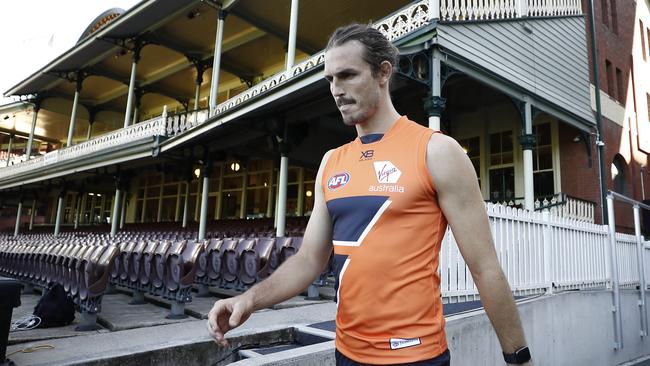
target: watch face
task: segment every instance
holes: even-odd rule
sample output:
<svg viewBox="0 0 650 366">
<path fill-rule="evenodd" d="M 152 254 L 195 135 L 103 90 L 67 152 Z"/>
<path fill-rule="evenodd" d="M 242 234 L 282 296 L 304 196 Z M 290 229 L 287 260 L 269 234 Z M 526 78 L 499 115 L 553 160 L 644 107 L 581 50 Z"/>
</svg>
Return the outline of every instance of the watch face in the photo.
<svg viewBox="0 0 650 366">
<path fill-rule="evenodd" d="M 518 360 L 519 361 L 522 363 L 524 363 L 530 360 L 531 358 L 530 352 L 528 347 L 525 347 L 519 350 L 515 353 Z"/>
<path fill-rule="evenodd" d="M 528 362 L 531 358 L 530 352 L 528 347 L 523 347 L 513 353 L 509 354 L 504 354 L 504 358 L 506 362 L 506 363 L 515 364 L 522 364 Z"/>
</svg>

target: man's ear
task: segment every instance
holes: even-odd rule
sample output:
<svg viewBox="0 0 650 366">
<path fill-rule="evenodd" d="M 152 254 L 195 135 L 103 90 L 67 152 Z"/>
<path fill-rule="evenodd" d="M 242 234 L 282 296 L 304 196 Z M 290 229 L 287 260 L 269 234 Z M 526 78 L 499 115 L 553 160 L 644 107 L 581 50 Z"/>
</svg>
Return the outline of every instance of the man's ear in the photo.
<svg viewBox="0 0 650 366">
<path fill-rule="evenodd" d="M 383 61 L 380 65 L 380 69 L 379 76 L 380 84 L 385 85 L 383 84 L 388 84 L 392 75 L 393 71 L 393 67 L 391 63 L 387 61 Z"/>
</svg>

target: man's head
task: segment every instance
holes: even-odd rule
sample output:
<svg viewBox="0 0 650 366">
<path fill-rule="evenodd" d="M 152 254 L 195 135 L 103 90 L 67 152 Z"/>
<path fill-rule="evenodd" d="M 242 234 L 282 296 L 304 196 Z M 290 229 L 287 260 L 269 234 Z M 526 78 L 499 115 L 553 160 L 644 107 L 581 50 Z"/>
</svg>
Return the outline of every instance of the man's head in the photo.
<svg viewBox="0 0 650 366">
<path fill-rule="evenodd" d="M 389 91 L 389 84 L 398 56 L 398 51 L 378 30 L 366 25 L 353 24 L 337 29 L 331 36 L 326 49 L 325 62 L 325 77 L 330 83 L 330 90 L 342 115 L 344 122 L 348 125 L 353 125 L 364 122 L 374 115 L 381 103 L 390 98 Z"/>
</svg>

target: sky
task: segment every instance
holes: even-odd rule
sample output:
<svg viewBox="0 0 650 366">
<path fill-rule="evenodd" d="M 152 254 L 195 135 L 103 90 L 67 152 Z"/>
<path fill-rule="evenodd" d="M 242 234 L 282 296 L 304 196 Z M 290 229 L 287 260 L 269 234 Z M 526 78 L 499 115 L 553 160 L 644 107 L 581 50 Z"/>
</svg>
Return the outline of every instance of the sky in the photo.
<svg viewBox="0 0 650 366">
<path fill-rule="evenodd" d="M 0 9 L 0 49 L 3 53 L 0 57 L 0 94 L 4 94 L 8 89 L 25 79 L 73 46 L 86 28 L 95 18 L 105 11 L 112 8 L 121 8 L 127 10 L 140 1 L 138 0 L 31 0 L 9 1 L 3 0 Z M 1 95 L 0 105 L 11 102 L 14 98 L 5 98 Z"/>
</svg>

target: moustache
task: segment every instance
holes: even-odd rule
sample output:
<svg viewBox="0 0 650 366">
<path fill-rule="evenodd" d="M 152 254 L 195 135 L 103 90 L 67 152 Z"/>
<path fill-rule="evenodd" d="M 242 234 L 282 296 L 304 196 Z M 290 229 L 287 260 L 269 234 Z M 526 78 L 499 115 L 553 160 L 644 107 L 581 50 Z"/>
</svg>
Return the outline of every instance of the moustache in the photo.
<svg viewBox="0 0 650 366">
<path fill-rule="evenodd" d="M 336 100 L 336 103 L 337 107 L 340 107 L 344 105 L 349 104 L 355 103 L 356 102 L 352 99 L 344 98 L 340 98 Z"/>
</svg>

